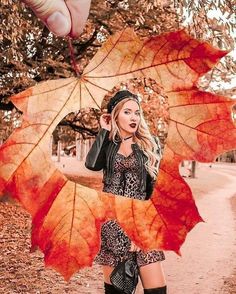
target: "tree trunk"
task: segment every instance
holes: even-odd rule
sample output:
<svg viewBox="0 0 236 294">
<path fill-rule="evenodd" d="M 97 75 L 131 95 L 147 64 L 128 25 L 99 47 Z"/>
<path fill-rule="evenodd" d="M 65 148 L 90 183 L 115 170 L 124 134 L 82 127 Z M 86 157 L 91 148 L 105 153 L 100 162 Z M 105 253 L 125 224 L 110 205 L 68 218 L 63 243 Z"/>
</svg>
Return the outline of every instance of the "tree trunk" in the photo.
<svg viewBox="0 0 236 294">
<path fill-rule="evenodd" d="M 196 172 L 196 161 L 192 161 L 191 172 L 191 178 L 195 178 Z"/>
</svg>

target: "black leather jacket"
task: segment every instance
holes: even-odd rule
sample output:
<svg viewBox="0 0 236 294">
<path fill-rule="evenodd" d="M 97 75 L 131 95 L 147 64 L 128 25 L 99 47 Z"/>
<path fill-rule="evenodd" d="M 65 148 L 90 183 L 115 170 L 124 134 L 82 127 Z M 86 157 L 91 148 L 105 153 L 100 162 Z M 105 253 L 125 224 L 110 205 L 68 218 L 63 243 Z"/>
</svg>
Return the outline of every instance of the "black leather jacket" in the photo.
<svg viewBox="0 0 236 294">
<path fill-rule="evenodd" d="M 115 156 L 118 151 L 120 146 L 120 142 L 116 143 L 108 139 L 109 131 L 105 129 L 101 128 L 92 146 L 87 155 L 85 163 L 86 168 L 94 171 L 98 171 L 102 169 L 104 174 L 103 182 L 107 183 L 111 183 L 112 179 L 114 160 Z M 150 175 L 147 171 L 144 164 L 147 159 L 146 155 L 142 151 L 137 144 L 131 144 L 132 148 L 136 157 L 139 161 L 142 167 L 140 171 L 140 185 L 142 192 L 146 192 L 146 201 L 150 198 L 153 191 L 153 188 L 155 181 Z M 160 144 L 159 147 L 160 150 Z M 158 151 L 161 152 L 161 150 Z"/>
</svg>

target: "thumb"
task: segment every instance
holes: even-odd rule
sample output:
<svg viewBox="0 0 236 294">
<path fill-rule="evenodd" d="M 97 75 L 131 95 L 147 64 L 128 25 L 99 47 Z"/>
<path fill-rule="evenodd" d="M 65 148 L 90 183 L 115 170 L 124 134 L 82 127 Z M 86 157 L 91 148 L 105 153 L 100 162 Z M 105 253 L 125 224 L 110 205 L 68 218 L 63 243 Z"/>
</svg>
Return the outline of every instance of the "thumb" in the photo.
<svg viewBox="0 0 236 294">
<path fill-rule="evenodd" d="M 71 29 L 70 36 L 72 37 L 76 37 L 82 33 L 84 27 L 88 17 L 90 8 L 91 0 L 67 0 L 67 2 L 66 3 L 69 9 L 71 17 L 72 24 Z"/>
<path fill-rule="evenodd" d="M 65 0 L 22 0 L 23 2 L 31 8 L 38 18 L 40 18 L 45 24 L 51 32 L 59 36 L 64 36 L 69 34 L 71 30 L 71 20 L 70 13 L 64 1 Z"/>
</svg>

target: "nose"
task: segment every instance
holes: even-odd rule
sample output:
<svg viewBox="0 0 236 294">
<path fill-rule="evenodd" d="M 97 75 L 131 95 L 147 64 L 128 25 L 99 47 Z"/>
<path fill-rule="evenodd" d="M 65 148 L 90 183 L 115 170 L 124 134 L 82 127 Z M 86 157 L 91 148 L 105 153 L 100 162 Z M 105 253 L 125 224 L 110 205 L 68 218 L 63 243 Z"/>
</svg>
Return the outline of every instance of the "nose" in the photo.
<svg viewBox="0 0 236 294">
<path fill-rule="evenodd" d="M 136 117 L 135 114 L 132 114 L 131 117 L 131 121 L 136 121 Z"/>
</svg>

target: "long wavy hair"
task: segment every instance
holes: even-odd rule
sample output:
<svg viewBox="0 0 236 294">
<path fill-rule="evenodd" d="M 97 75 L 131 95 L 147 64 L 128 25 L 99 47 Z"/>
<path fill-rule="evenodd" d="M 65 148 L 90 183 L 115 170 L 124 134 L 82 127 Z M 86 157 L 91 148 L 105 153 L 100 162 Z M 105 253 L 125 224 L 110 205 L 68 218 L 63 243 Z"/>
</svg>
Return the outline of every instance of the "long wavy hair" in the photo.
<svg viewBox="0 0 236 294">
<path fill-rule="evenodd" d="M 135 142 L 147 157 L 147 161 L 145 163 L 145 168 L 153 178 L 157 177 L 161 156 L 160 152 L 161 152 L 160 148 L 157 144 L 150 132 L 146 122 L 144 118 L 142 108 L 138 102 L 140 113 L 140 122 L 136 132 L 134 134 L 134 140 Z M 127 97 L 117 104 L 114 108 L 111 113 L 111 130 L 109 135 L 109 139 L 116 143 L 121 140 L 121 136 L 119 128 L 117 122 L 120 111 L 122 107 L 127 101 L 132 100 L 137 103 L 137 101 L 131 97 Z"/>
</svg>

